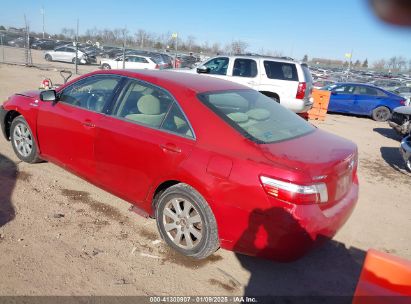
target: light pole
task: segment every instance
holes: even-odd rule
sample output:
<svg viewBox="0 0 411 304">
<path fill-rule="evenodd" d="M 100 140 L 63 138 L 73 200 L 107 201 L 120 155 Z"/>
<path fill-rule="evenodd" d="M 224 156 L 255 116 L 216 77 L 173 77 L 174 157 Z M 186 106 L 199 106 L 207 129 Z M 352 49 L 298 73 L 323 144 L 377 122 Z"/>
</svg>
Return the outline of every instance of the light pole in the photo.
<svg viewBox="0 0 411 304">
<path fill-rule="evenodd" d="M 42 34 L 44 40 L 45 37 L 45 10 L 43 6 L 41 10 L 42 20 L 43 30 Z"/>
</svg>

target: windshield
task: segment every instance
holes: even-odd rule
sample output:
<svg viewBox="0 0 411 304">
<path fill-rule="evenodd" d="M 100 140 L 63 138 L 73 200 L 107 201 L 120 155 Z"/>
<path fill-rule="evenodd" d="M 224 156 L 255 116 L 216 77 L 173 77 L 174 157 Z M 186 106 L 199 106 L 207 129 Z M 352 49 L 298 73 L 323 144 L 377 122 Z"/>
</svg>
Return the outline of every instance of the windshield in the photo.
<svg viewBox="0 0 411 304">
<path fill-rule="evenodd" d="M 290 139 L 307 134 L 315 130 L 313 126 L 300 117 L 264 95 L 254 90 L 236 90 L 234 91 L 228 91 L 210 92 L 198 94 L 198 98 L 207 106 L 233 127 L 245 136 L 258 143 L 272 143 Z"/>
</svg>

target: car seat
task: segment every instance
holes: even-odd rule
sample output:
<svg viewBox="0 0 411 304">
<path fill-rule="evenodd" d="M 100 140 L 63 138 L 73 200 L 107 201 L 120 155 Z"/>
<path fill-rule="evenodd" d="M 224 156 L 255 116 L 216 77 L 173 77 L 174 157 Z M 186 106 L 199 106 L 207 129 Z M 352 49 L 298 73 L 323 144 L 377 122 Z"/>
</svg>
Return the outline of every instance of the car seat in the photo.
<svg viewBox="0 0 411 304">
<path fill-rule="evenodd" d="M 140 97 L 137 103 L 137 107 L 140 114 L 134 114 L 126 115 L 125 118 L 131 120 L 139 122 L 154 127 L 159 127 L 163 119 L 164 119 L 165 113 L 161 113 L 160 106 L 160 102 L 158 98 L 152 95 L 145 95 Z"/>
</svg>

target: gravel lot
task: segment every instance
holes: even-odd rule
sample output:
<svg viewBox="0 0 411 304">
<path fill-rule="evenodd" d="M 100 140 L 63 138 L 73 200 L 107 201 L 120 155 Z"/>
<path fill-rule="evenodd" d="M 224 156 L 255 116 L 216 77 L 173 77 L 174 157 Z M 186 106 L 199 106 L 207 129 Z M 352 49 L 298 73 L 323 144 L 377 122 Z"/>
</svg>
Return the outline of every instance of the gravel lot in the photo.
<svg viewBox="0 0 411 304">
<path fill-rule="evenodd" d="M 206 260 L 197 261 L 182 257 L 170 250 L 159 238 L 154 220 L 146 219 L 128 211 L 129 204 L 103 191 L 50 163 L 31 165 L 20 162 L 14 154 L 9 142 L 0 137 L 0 295 L 269 295 L 352 295 L 356 285 L 366 251 L 373 248 L 411 259 L 411 205 L 410 194 L 411 176 L 406 173 L 398 151 L 399 139 L 386 123 L 378 123 L 369 119 L 337 115 L 327 115 L 326 122 L 314 122 L 320 128 L 353 140 L 359 147 L 360 198 L 358 205 L 350 219 L 333 240 L 296 262 L 285 264 L 239 255 L 221 249 Z M 13 93 L 38 87 L 44 75 L 59 83 L 61 79 L 56 69 L 47 70 L 0 64 L 0 103 Z M 91 66 L 81 66 L 81 74 L 95 68 Z M 57 64 L 58 68 L 74 67 L 69 64 Z"/>
</svg>

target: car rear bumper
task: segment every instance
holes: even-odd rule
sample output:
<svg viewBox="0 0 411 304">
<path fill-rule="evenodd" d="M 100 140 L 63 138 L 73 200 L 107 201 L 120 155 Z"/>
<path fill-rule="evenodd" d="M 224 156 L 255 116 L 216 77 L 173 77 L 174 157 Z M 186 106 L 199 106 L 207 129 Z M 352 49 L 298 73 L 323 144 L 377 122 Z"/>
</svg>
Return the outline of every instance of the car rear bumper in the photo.
<svg viewBox="0 0 411 304">
<path fill-rule="evenodd" d="M 5 120 L 5 119 L 7 112 L 2 105 L 1 107 L 0 105 L 0 124 L 3 136 L 7 139 L 8 139 L 6 131 Z"/>
<path fill-rule="evenodd" d="M 331 239 L 344 224 L 348 219 L 357 203 L 359 190 L 357 179 L 349 191 L 339 203 L 327 209 L 321 209 L 319 205 L 293 205 L 290 209 L 286 208 L 276 207 L 264 210 L 253 211 L 249 218 L 247 230 L 243 232 L 232 248 L 228 248 L 240 253 L 272 259 L 279 261 L 292 261 L 301 257 L 311 249 L 327 240 Z M 276 204 L 274 198 L 272 204 Z"/>
</svg>

